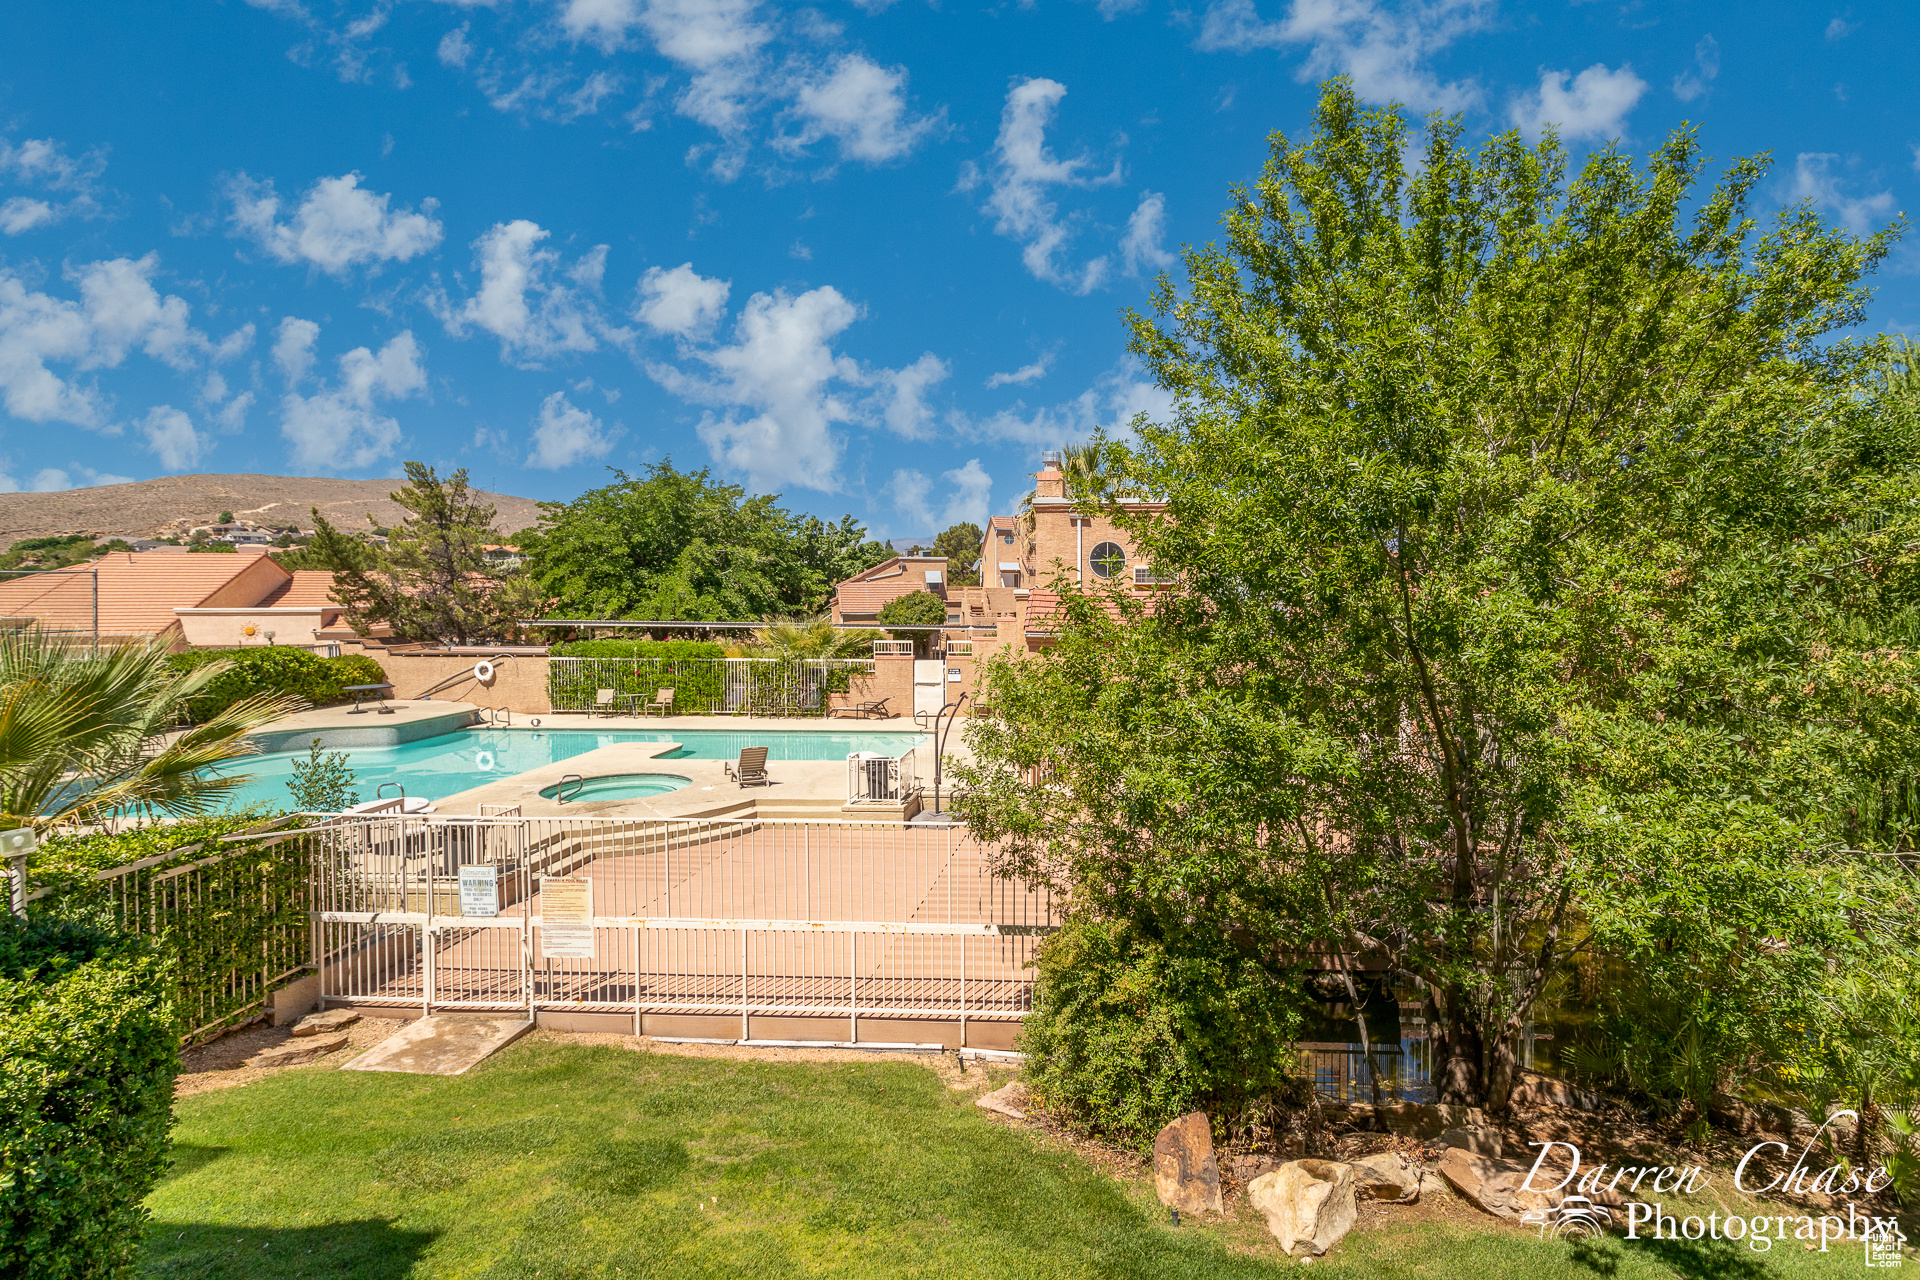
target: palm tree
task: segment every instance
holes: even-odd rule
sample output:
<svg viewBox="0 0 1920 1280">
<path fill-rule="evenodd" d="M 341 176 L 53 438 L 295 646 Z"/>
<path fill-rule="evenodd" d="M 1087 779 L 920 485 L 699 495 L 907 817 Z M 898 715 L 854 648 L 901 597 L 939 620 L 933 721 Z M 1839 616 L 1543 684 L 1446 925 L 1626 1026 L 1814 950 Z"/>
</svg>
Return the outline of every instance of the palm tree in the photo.
<svg viewBox="0 0 1920 1280">
<path fill-rule="evenodd" d="M 764 627 L 752 633 L 752 639 L 731 647 L 729 657 L 771 657 L 789 661 L 863 657 L 872 656 L 873 631 L 836 629 L 828 613 L 810 616 L 764 616 Z"/>
<path fill-rule="evenodd" d="M 244 699 L 168 741 L 163 736 L 178 723 L 185 700 L 201 692 L 232 664 L 215 663 L 182 673 L 169 668 L 166 649 L 154 643 L 124 645 L 100 651 L 32 628 L 0 636 L 0 815 L 9 823 L 43 826 L 95 822 L 127 813 L 189 815 L 208 812 L 219 798 L 245 783 L 245 776 L 211 776 L 204 770 L 254 752 L 246 734 L 307 704 L 291 695 L 260 695 Z"/>
</svg>

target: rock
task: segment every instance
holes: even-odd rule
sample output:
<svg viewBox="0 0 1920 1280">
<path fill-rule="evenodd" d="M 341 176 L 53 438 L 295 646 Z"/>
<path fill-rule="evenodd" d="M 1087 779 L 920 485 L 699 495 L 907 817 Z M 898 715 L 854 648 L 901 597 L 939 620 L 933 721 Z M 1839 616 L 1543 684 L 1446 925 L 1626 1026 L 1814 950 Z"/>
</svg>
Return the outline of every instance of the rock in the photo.
<svg viewBox="0 0 1920 1280">
<path fill-rule="evenodd" d="M 1244 1188 L 1260 1176 L 1279 1168 L 1282 1162 L 1272 1157 L 1263 1155 L 1243 1155 L 1229 1158 L 1226 1162 L 1226 1171 L 1235 1183 Z"/>
<path fill-rule="evenodd" d="M 1504 1152 L 1504 1139 L 1498 1130 L 1483 1124 L 1469 1124 L 1448 1130 L 1439 1135 L 1437 1141 L 1448 1148 L 1465 1150 L 1477 1155 L 1499 1158 Z"/>
<path fill-rule="evenodd" d="M 1510 1093 L 1511 1105 L 1550 1106 L 1591 1112 L 1600 1110 L 1605 1100 L 1599 1095 L 1573 1086 L 1564 1081 L 1524 1069 L 1520 1074 L 1520 1080 Z"/>
<path fill-rule="evenodd" d="M 245 1061 L 248 1067 L 280 1067 L 300 1065 L 313 1061 L 347 1045 L 349 1038 L 344 1032 L 331 1035 L 316 1035 L 289 1041 L 257 1053 Z"/>
<path fill-rule="evenodd" d="M 1023 1083 L 1014 1081 L 977 1099 L 974 1105 L 1019 1121 L 1026 1118 L 1025 1106 L 1027 1101 L 1027 1092 Z"/>
<path fill-rule="evenodd" d="M 1451 1145 L 1438 1162 L 1439 1173 L 1464 1197 L 1488 1213 L 1516 1222 L 1529 1211 L 1545 1212 L 1558 1204 L 1559 1194 L 1522 1190 L 1530 1167 L 1494 1159 Z"/>
<path fill-rule="evenodd" d="M 1312 1159 L 1292 1161 L 1256 1179 L 1248 1188 L 1248 1200 L 1266 1219 L 1270 1231 L 1288 1256 L 1322 1255 L 1345 1235 L 1357 1217 L 1352 1166 L 1346 1164 Z"/>
<path fill-rule="evenodd" d="M 1418 1194 L 1420 1199 L 1429 1202 L 1437 1200 L 1451 1200 L 1457 1197 L 1450 1184 L 1436 1172 L 1429 1170 L 1422 1172 L 1419 1177 Z"/>
<path fill-rule="evenodd" d="M 348 1008 L 340 1008 L 308 1015 L 293 1027 L 291 1034 L 295 1037 L 308 1037 L 340 1030 L 360 1020 L 361 1012 Z"/>
<path fill-rule="evenodd" d="M 1223 1211 L 1219 1171 L 1214 1156 L 1208 1118 L 1204 1112 L 1193 1112 L 1169 1124 L 1155 1137 L 1153 1158 L 1155 1187 L 1160 1201 L 1172 1209 L 1190 1213 Z"/>
<path fill-rule="evenodd" d="M 1401 1203 L 1413 1203 L 1419 1199 L 1421 1176 L 1420 1168 L 1401 1153 L 1390 1151 L 1362 1157 L 1352 1161 L 1354 1185 L 1357 1196 Z"/>
</svg>

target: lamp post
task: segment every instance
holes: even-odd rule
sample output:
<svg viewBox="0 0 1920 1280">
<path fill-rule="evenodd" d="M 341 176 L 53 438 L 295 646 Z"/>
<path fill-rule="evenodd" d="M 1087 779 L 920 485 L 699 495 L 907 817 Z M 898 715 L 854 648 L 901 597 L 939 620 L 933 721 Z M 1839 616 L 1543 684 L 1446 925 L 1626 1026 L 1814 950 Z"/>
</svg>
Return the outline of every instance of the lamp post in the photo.
<svg viewBox="0 0 1920 1280">
<path fill-rule="evenodd" d="M 941 813 L 940 804 L 944 743 L 957 719 L 959 709 L 969 696 L 965 691 L 955 701 L 944 705 L 936 715 L 933 727 L 936 751 L 935 764 L 935 814 Z M 943 715 L 948 718 L 944 729 L 940 726 Z"/>
</svg>

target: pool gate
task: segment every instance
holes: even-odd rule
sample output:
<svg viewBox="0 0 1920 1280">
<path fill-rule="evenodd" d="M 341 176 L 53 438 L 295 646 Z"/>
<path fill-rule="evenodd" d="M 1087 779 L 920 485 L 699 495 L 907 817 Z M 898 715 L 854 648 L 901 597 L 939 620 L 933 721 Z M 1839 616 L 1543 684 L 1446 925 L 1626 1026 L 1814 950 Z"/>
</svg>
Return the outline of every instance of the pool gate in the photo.
<svg viewBox="0 0 1920 1280">
<path fill-rule="evenodd" d="M 958 827 L 858 821 L 553 819 L 376 815 L 332 820 L 310 829 L 312 954 L 325 1003 L 410 1013 L 509 1011 L 558 1028 L 709 1039 L 924 1044 L 1006 1049 L 1031 1005 L 1033 949 L 1056 925 L 1056 905 L 1046 892 L 994 872 L 991 853 Z"/>
</svg>

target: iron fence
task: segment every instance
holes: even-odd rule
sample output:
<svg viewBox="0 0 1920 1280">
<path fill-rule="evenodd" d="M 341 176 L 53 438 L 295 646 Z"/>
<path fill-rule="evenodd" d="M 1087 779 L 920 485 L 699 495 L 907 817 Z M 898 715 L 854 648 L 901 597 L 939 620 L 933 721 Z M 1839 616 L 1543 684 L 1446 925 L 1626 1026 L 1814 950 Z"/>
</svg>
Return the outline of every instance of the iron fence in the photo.
<svg viewBox="0 0 1920 1280">
<path fill-rule="evenodd" d="M 315 961 L 325 999 L 444 1009 L 573 1010 L 631 1014 L 686 1014 L 738 1016 L 745 1039 L 756 1016 L 846 1017 L 850 1039 L 857 1039 L 862 1016 L 959 1021 L 1017 1021 L 1031 1008 L 1033 949 L 1055 926 L 1055 905 L 1045 893 L 993 873 L 987 852 L 959 829 L 890 823 L 748 820 L 477 819 L 417 816 L 337 820 L 312 845 Z"/>
<path fill-rule="evenodd" d="M 873 673 L 871 659 L 832 659 L 797 661 L 745 658 L 697 658 L 693 659 L 552 657 L 548 659 L 548 696 L 554 712 L 638 709 L 663 689 L 673 690 L 672 711 L 681 715 L 743 714 L 789 716 L 823 715 L 826 710 L 828 693 L 846 691 L 853 677 Z M 601 690 L 612 691 L 612 704 L 600 701 Z"/>
</svg>

